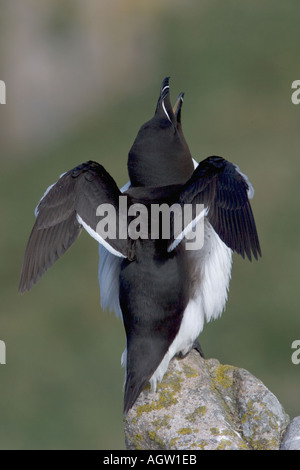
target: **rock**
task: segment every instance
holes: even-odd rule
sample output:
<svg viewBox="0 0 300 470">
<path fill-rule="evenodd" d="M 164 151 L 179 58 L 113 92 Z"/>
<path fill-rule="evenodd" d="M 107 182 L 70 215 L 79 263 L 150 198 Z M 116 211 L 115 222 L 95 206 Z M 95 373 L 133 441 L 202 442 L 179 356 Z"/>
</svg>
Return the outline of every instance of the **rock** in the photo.
<svg viewBox="0 0 300 470">
<path fill-rule="evenodd" d="M 285 433 L 283 439 L 280 449 L 281 450 L 300 450 L 300 415 L 292 420 Z"/>
<path fill-rule="evenodd" d="M 223 365 L 215 359 L 203 360 L 196 351 L 192 351 L 186 358 L 172 360 L 163 380 L 154 393 L 149 386 L 142 392 L 134 406 L 124 419 L 126 449 L 168 450 L 201 449 L 210 450 L 219 449 L 272 450 L 279 449 L 282 436 L 289 423 L 289 419 L 278 400 L 265 386 L 262 382 L 245 370 L 229 365 Z"/>
</svg>

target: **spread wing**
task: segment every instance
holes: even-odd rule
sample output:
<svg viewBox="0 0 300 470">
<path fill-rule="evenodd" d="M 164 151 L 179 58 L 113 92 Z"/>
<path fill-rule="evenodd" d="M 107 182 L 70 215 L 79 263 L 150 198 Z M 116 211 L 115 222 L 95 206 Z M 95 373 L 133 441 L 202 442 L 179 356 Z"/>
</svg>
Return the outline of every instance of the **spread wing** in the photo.
<svg viewBox="0 0 300 470">
<path fill-rule="evenodd" d="M 247 256 L 251 261 L 252 255 L 257 259 L 261 254 L 261 250 L 254 218 L 249 199 L 253 194 L 253 188 L 245 175 L 241 173 L 237 166 L 220 157 L 214 156 L 206 159 L 199 163 L 192 176 L 183 187 L 179 197 L 180 204 L 204 204 L 208 220 L 223 242 L 231 249 L 244 257 Z"/>
<path fill-rule="evenodd" d="M 30 289 L 55 262 L 71 246 L 81 233 L 82 227 L 86 229 L 88 233 L 112 253 L 118 257 L 128 257 L 128 246 L 127 239 L 120 239 L 117 234 L 116 237 L 105 236 L 98 230 L 99 216 L 96 209 L 101 205 L 108 204 L 113 209 L 113 214 L 118 215 L 119 199 L 121 193 L 113 179 L 99 163 L 88 161 L 63 174 L 57 182 L 48 189 L 39 203 L 36 210 L 36 220 L 29 238 L 24 257 L 19 286 L 19 291 L 23 292 Z"/>
</svg>

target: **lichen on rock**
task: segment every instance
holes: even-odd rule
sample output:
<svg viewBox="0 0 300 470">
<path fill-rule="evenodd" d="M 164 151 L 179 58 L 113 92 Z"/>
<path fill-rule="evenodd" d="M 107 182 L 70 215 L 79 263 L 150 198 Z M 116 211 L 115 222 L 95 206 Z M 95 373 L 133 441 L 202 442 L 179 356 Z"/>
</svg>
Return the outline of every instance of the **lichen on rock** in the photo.
<svg viewBox="0 0 300 470">
<path fill-rule="evenodd" d="M 275 396 L 265 387 L 263 383 L 247 371 L 233 366 L 220 364 L 216 359 L 204 360 L 194 350 L 184 359 L 173 359 L 165 376 L 154 392 L 148 387 L 144 390 L 133 407 L 124 419 L 126 449 L 145 449 L 152 450 L 171 449 L 178 450 L 191 449 L 206 450 L 219 449 L 256 450 L 279 449 L 282 436 L 289 422 L 289 418 Z"/>
</svg>

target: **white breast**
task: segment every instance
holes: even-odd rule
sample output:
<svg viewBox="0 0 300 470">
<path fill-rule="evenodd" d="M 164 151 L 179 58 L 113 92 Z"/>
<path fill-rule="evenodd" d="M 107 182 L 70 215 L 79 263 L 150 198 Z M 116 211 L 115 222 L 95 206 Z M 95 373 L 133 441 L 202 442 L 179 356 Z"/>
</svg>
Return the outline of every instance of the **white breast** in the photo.
<svg viewBox="0 0 300 470">
<path fill-rule="evenodd" d="M 192 348 L 193 344 L 203 329 L 204 323 L 216 318 L 221 315 L 227 300 L 229 284 L 231 275 L 232 259 L 232 250 L 225 245 L 213 229 L 206 218 L 205 223 L 204 245 L 202 250 L 186 252 L 190 259 L 189 261 L 193 267 L 193 272 L 191 279 L 193 295 L 186 308 L 184 313 L 182 322 L 178 333 L 165 356 L 157 369 L 150 379 L 151 386 L 155 391 L 157 383 L 161 381 L 168 367 L 169 362 L 176 354 L 180 353 L 184 355 Z"/>
<path fill-rule="evenodd" d="M 119 315 L 123 320 L 119 299 L 119 277 L 121 268 L 122 258 L 115 256 L 105 248 L 103 245 L 99 244 L 99 267 L 98 276 L 100 288 L 101 300 L 101 306 L 104 310 L 108 309 L 116 314 L 117 318 Z"/>
<path fill-rule="evenodd" d="M 187 354 L 203 329 L 204 323 L 220 316 L 226 304 L 231 273 L 232 261 L 232 251 L 221 240 L 205 218 L 204 247 L 200 250 L 187 252 L 192 269 L 191 282 L 193 295 L 185 310 L 179 331 L 168 351 L 150 380 L 151 386 L 155 391 L 157 383 L 161 381 L 168 367 L 170 360 L 178 353 Z M 122 317 L 119 301 L 119 276 L 122 259 L 111 254 L 103 246 L 99 245 L 100 262 L 99 267 L 99 280 L 101 295 L 101 305 L 103 309 L 109 309 Z M 126 367 L 126 349 L 122 356 L 122 365 Z"/>
<path fill-rule="evenodd" d="M 101 301 L 101 306 L 104 310 L 108 309 L 116 314 L 117 318 L 119 315 L 123 319 L 119 301 L 119 277 L 121 268 L 122 258 L 116 256 L 108 250 L 101 244 L 99 244 L 99 263 L 98 278 L 100 287 Z M 121 193 L 125 192 L 131 186 L 130 180 L 120 189 Z"/>
</svg>

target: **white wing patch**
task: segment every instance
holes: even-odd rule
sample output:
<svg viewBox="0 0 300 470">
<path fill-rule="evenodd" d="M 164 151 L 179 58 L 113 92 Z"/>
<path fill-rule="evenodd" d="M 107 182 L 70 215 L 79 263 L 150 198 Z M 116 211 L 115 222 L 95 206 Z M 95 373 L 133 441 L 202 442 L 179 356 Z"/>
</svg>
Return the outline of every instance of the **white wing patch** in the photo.
<svg viewBox="0 0 300 470">
<path fill-rule="evenodd" d="M 198 222 L 202 221 L 202 224 L 205 216 L 207 216 L 208 212 L 208 208 L 205 208 L 187 225 L 181 233 L 177 235 L 175 239 L 170 246 L 169 246 L 167 251 L 170 252 L 174 250 L 178 245 L 196 226 Z"/>
<path fill-rule="evenodd" d="M 248 191 L 247 189 L 248 198 L 251 199 L 254 197 L 254 190 L 253 186 L 246 175 L 240 171 L 239 167 L 236 165 L 234 165 L 239 174 L 244 178 L 248 185 Z"/>
<path fill-rule="evenodd" d="M 203 209 L 205 210 L 198 214 L 196 218 L 191 221 L 183 231 L 178 235 L 177 235 L 175 239 L 170 246 L 169 246 L 167 251 L 170 252 L 174 250 L 182 241 L 187 233 L 191 232 L 195 227 L 197 223 L 198 222 L 202 220 L 207 215 L 208 211 L 208 209 Z M 198 168 L 198 163 L 195 159 L 191 159 L 193 160 L 194 169 Z"/>
<path fill-rule="evenodd" d="M 41 203 L 41 202 L 45 197 L 51 189 L 57 182 L 54 183 L 48 187 L 40 200 L 34 211 L 35 217 L 37 217 L 39 212 L 38 208 L 40 203 Z M 60 175 L 59 179 L 67 173 L 65 172 Z"/>
<path fill-rule="evenodd" d="M 78 221 L 84 228 L 89 234 L 91 236 L 102 245 L 111 253 L 115 256 L 123 258 L 126 258 L 123 254 L 119 252 L 115 249 L 104 239 L 95 231 L 88 225 L 83 221 L 81 217 L 77 214 L 76 216 Z"/>
</svg>

